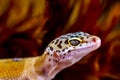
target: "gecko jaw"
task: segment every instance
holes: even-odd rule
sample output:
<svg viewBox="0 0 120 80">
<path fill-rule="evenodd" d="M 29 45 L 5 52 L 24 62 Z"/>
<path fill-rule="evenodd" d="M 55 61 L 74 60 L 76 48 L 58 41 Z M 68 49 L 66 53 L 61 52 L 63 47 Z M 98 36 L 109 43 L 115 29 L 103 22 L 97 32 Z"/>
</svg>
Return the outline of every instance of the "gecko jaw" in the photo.
<svg viewBox="0 0 120 80">
<path fill-rule="evenodd" d="M 96 42 L 93 42 L 92 45 L 86 47 L 75 49 L 70 50 L 70 52 L 65 55 L 62 55 L 60 61 L 61 62 L 65 61 L 66 60 L 70 60 L 72 63 L 73 64 L 78 61 L 83 57 L 87 55 L 89 53 L 95 50 L 100 47 L 101 43 L 101 40 L 97 37 L 95 35 Z M 63 58 L 64 56 L 64 60 Z"/>
</svg>

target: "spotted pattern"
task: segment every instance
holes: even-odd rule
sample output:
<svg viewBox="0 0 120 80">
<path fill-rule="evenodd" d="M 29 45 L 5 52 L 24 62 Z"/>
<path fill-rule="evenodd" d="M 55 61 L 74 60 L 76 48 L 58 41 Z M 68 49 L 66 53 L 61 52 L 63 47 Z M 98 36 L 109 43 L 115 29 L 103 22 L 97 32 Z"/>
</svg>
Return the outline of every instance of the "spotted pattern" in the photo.
<svg viewBox="0 0 120 80">
<path fill-rule="evenodd" d="M 57 47 L 61 49 L 62 47 L 61 43 L 63 42 L 61 40 L 57 46 Z"/>
<path fill-rule="evenodd" d="M 53 40 L 49 45 L 50 46 L 46 48 L 46 51 L 49 52 L 50 55 L 53 55 L 54 51 L 55 52 L 60 56 L 64 57 L 65 59 L 65 56 L 73 51 L 73 50 L 80 49 L 88 47 L 92 45 L 94 45 L 95 41 L 96 41 L 96 37 L 87 33 L 83 32 L 76 32 L 74 33 L 69 33 L 65 35 L 63 35 Z M 50 56 L 52 57 L 54 56 Z"/>
</svg>

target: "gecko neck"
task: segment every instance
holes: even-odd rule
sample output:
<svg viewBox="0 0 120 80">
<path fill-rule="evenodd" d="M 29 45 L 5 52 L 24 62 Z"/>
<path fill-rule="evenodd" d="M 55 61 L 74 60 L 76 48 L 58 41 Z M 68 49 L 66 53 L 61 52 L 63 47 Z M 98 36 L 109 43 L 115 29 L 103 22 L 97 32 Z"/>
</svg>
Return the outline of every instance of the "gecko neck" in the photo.
<svg viewBox="0 0 120 80">
<path fill-rule="evenodd" d="M 43 55 L 37 58 L 34 65 L 35 70 L 38 75 L 39 76 L 43 75 L 41 76 L 45 78 L 45 80 L 49 80 L 55 77 L 55 75 L 63 69 L 62 67 L 59 67 L 59 62 L 55 62 L 54 60 L 50 60 L 50 58 L 51 56 L 47 54 L 43 54 Z"/>
<path fill-rule="evenodd" d="M 34 66 L 35 70 L 39 77 L 40 76 L 41 76 L 46 79 L 43 80 L 50 80 L 54 78 L 56 74 L 67 67 L 68 67 L 75 63 L 76 62 L 77 62 L 85 55 L 89 53 L 85 53 L 82 57 L 82 55 L 78 55 L 77 57 L 77 55 L 75 56 L 76 58 L 71 59 L 73 60 L 66 60 L 68 59 L 64 60 L 60 61 L 62 60 L 55 60 L 57 59 L 55 58 L 60 59 L 60 55 L 59 57 L 56 53 L 53 53 L 52 58 L 51 55 L 47 54 L 44 54 L 36 59 Z"/>
</svg>

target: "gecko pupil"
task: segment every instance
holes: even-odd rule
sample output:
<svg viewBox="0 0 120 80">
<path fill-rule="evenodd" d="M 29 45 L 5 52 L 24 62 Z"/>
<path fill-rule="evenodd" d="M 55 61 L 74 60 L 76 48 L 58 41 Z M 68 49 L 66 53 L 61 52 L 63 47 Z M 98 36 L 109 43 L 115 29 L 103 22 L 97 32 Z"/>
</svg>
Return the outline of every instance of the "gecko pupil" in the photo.
<svg viewBox="0 0 120 80">
<path fill-rule="evenodd" d="M 79 45 L 81 43 L 80 40 L 74 39 L 70 40 L 69 41 L 70 45 L 75 46 Z"/>
</svg>

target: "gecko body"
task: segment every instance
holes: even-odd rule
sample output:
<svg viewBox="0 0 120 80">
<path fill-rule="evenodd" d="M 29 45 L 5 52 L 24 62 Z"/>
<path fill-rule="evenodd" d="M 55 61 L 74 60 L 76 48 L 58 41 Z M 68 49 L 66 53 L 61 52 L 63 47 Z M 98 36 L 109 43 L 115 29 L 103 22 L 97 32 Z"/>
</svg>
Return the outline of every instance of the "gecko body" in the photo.
<svg viewBox="0 0 120 80">
<path fill-rule="evenodd" d="M 49 43 L 44 52 L 42 56 L 27 58 L 22 58 L 4 59 L 0 60 L 0 80 L 50 80 L 54 78 L 56 74 L 67 67 L 68 67 L 74 64 L 80 60 L 82 58 L 88 54 L 92 51 L 95 50 L 100 47 L 101 41 L 99 37 L 92 35 L 89 34 L 84 32 L 77 32 L 73 33 L 70 33 L 60 36 Z"/>
</svg>

